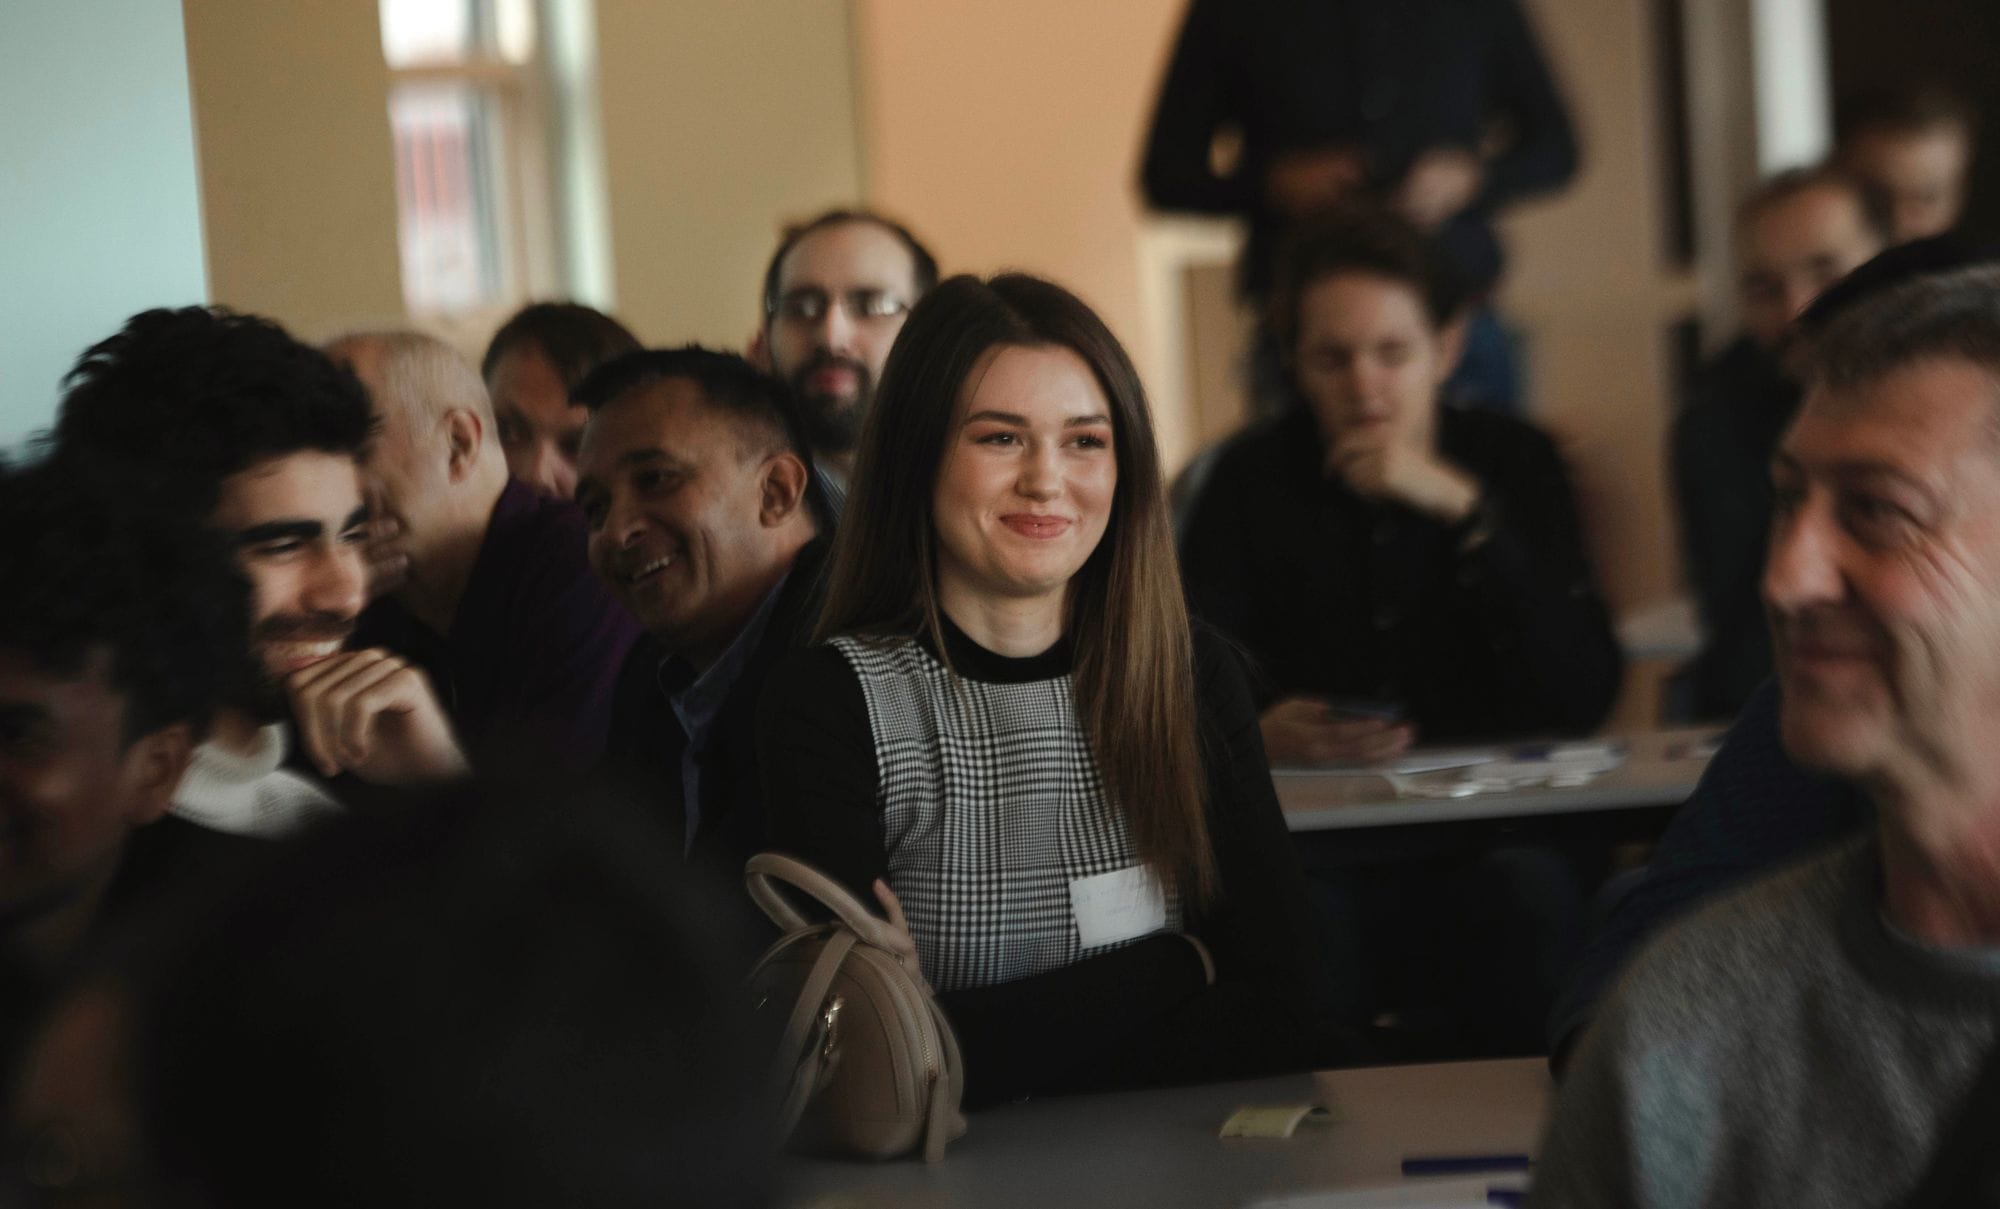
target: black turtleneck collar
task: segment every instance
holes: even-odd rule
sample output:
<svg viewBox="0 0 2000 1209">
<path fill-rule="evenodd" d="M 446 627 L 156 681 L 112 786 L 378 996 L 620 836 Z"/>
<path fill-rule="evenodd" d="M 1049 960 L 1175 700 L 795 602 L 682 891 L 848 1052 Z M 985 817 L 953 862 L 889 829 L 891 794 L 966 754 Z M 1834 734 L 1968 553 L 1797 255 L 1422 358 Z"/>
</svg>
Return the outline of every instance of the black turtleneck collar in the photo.
<svg viewBox="0 0 2000 1209">
<path fill-rule="evenodd" d="M 1071 643 L 1067 634 L 1046 651 L 1027 657 L 1008 657 L 990 651 L 965 634 L 949 617 L 940 612 L 945 651 L 944 661 L 958 674 L 971 680 L 989 683 L 1028 683 L 1059 678 L 1070 673 L 1073 663 Z M 939 653 L 926 634 L 921 640 L 923 647 L 935 656 Z"/>
</svg>

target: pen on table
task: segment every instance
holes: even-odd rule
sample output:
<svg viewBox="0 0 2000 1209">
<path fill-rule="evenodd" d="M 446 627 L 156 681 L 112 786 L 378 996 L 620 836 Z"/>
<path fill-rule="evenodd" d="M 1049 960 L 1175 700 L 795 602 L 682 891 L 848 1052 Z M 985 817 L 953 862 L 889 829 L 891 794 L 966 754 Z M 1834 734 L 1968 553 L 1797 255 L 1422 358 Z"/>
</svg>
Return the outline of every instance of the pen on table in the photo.
<svg viewBox="0 0 2000 1209">
<path fill-rule="evenodd" d="M 1514 1207 L 1524 1205 L 1527 1194 L 1527 1190 L 1502 1187 L 1489 1187 L 1486 1191 L 1486 1200 L 1488 1204 L 1499 1206 Z"/>
<path fill-rule="evenodd" d="M 1527 1171 L 1532 1163 L 1527 1154 L 1497 1154 L 1493 1155 L 1447 1155 L 1406 1157 L 1401 1164 L 1402 1175 L 1409 1176 L 1458 1175 L 1505 1171 Z"/>
</svg>

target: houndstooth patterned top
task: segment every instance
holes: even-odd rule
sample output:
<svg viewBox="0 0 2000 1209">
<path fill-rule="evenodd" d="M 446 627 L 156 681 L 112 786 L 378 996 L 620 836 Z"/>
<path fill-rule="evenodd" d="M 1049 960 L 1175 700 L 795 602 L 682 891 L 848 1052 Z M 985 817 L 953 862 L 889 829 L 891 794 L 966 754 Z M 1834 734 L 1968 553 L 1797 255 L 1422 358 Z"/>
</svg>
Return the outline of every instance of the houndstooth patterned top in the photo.
<svg viewBox="0 0 2000 1209">
<path fill-rule="evenodd" d="M 1118 945 L 1082 949 L 1071 908 L 1070 881 L 1139 864 L 1122 819 L 1108 798 L 1077 715 L 1068 674 L 1019 683 L 979 681 L 956 673 L 914 638 L 879 643 L 845 636 L 832 642 L 860 680 L 874 743 L 889 883 L 901 902 L 919 950 L 921 965 L 939 992 L 992 985 L 1062 967 Z M 1167 929 L 1181 928 L 1179 898 L 1167 889 Z"/>
</svg>

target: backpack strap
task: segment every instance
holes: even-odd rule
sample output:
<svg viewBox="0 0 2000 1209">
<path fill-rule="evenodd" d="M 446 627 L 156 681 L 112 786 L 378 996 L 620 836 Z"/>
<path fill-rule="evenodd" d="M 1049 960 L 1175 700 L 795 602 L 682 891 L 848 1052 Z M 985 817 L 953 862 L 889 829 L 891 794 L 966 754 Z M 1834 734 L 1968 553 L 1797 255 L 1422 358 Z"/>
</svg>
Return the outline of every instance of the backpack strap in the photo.
<svg viewBox="0 0 2000 1209">
<path fill-rule="evenodd" d="M 947 1143 L 963 1130 L 963 1121 L 959 1111 L 963 1088 L 963 1063 L 955 1032 L 932 996 L 925 996 L 926 1005 L 943 1050 L 937 1086 L 932 1087 L 924 1136 L 923 1153 L 926 1164 L 943 1160 Z"/>
<path fill-rule="evenodd" d="M 887 922 L 869 910 L 849 890 L 810 865 L 781 853 L 765 852 L 751 856 L 745 866 L 745 888 L 763 911 L 782 930 L 788 932 L 808 927 L 813 924 L 784 893 L 786 888 L 798 891 L 825 908 L 867 943 L 893 951 L 897 948 L 899 935 Z"/>
<path fill-rule="evenodd" d="M 782 1095 L 779 1123 L 781 1137 L 789 1137 L 811 1099 L 822 1083 L 827 1055 L 824 1036 L 815 1032 L 814 1025 L 823 1019 L 826 996 L 841 965 L 857 941 L 851 931 L 836 928 L 810 970 L 787 1023 L 777 1057 L 774 1078 Z"/>
</svg>

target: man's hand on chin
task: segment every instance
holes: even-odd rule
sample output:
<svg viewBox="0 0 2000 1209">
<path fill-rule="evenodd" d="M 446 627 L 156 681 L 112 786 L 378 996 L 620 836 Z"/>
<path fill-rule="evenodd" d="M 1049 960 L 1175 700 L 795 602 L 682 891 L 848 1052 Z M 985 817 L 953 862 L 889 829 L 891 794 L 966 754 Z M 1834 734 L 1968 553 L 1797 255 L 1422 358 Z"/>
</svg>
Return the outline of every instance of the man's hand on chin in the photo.
<svg viewBox="0 0 2000 1209">
<path fill-rule="evenodd" d="M 291 674 L 285 681 L 304 751 L 326 777 L 349 771 L 371 783 L 393 785 L 452 779 L 467 774 L 470 769 L 441 706 L 423 672 L 380 648 L 340 653 Z"/>
</svg>

